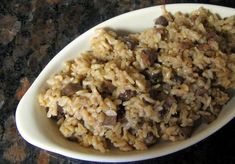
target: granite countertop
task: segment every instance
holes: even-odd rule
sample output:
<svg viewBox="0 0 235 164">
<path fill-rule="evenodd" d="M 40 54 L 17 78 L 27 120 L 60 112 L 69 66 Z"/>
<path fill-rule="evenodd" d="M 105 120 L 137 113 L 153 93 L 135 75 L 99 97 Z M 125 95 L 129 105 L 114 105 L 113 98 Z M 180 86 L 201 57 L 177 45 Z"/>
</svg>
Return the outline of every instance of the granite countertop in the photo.
<svg viewBox="0 0 235 164">
<path fill-rule="evenodd" d="M 160 4 L 160 0 L 87 0 L 10 0 L 1 0 L 0 5 L 0 163 L 38 163 L 42 164 L 53 163 L 84 163 L 84 161 L 75 160 L 52 153 L 33 146 L 26 142 L 18 133 L 15 123 L 15 113 L 17 104 L 30 85 L 53 56 L 67 44 L 75 38 L 93 26 L 112 17 L 132 10 Z M 194 163 L 211 163 L 216 164 L 223 163 L 230 164 L 235 163 L 235 118 L 232 121 L 216 133 L 199 143 L 181 151 L 176 153 L 155 159 L 138 162 L 135 163 L 173 163 L 177 164 Z M 231 7 L 235 7 L 234 0 L 208 0 L 202 1 L 196 0 L 192 1 L 180 0 L 168 0 L 167 3 L 190 2 L 203 2 Z"/>
</svg>

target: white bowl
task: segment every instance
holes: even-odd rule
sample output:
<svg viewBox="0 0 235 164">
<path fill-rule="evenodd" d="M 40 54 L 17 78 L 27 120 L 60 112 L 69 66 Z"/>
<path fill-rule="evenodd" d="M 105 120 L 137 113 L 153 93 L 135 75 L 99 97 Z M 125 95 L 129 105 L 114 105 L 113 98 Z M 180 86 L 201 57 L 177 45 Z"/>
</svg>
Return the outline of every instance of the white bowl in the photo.
<svg viewBox="0 0 235 164">
<path fill-rule="evenodd" d="M 16 121 L 17 127 L 20 133 L 25 140 L 34 145 L 43 149 L 66 156 L 82 160 L 106 162 L 121 162 L 134 161 L 148 159 L 166 155 L 180 150 L 190 146 L 202 140 L 218 130 L 231 120 L 235 115 L 235 98 L 231 99 L 229 103 L 224 108 L 217 119 L 209 125 L 199 128 L 192 136 L 192 137 L 186 140 L 177 142 L 170 142 L 157 144 L 146 151 L 137 151 L 127 152 L 113 151 L 104 154 L 89 148 L 84 148 L 73 142 L 66 140 L 60 133 L 56 124 L 46 117 L 46 112 L 40 109 L 37 99 L 40 89 L 45 85 L 45 81 L 53 74 L 60 71 L 63 65 L 63 62 L 76 57 L 82 52 L 89 49 L 89 42 L 92 36 L 94 36 L 94 30 L 101 27 L 109 27 L 115 30 L 121 30 L 133 32 L 139 32 L 145 29 L 153 27 L 154 23 L 154 19 L 162 14 L 160 6 L 147 8 L 138 10 L 121 15 L 106 21 L 94 27 L 78 37 L 57 54 L 49 63 L 40 74 L 23 97 L 18 105 L 16 113 Z M 185 12 L 190 12 L 202 6 L 224 17 L 228 16 L 235 15 L 235 9 L 231 8 L 212 5 L 198 4 L 172 4 L 170 5 L 166 5 L 167 10 L 173 13 L 178 11 Z"/>
</svg>

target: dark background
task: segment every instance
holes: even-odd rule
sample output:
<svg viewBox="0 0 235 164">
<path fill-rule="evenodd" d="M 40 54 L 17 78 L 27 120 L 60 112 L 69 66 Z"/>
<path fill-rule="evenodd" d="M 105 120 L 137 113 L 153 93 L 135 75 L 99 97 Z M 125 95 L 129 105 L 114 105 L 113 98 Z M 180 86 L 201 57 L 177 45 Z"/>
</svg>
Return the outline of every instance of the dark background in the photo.
<svg viewBox="0 0 235 164">
<path fill-rule="evenodd" d="M 75 38 L 90 28 L 99 23 L 110 18 L 129 11 L 160 4 L 164 1 L 150 0 L 119 0 L 30 0 L 0 0 L 0 164 L 4 163 L 38 163 L 42 164 L 53 163 L 84 163 L 84 161 L 75 160 L 42 150 L 29 144 L 21 138 L 16 128 L 14 116 L 17 104 L 30 85 L 34 80 L 43 68 L 58 51 Z M 234 128 L 235 118 L 232 121 L 216 133 L 205 140 L 188 148 L 176 153 L 155 159 L 135 163 L 152 163 L 167 164 L 171 163 L 178 164 L 199 163 L 206 164 L 210 163 L 217 164 L 221 163 L 228 164 L 235 164 L 235 126 Z M 235 1 L 231 0 L 211 0 L 203 1 L 169 0 L 165 3 L 181 3 L 185 2 L 202 3 L 207 3 L 232 7 L 235 8 Z"/>
</svg>

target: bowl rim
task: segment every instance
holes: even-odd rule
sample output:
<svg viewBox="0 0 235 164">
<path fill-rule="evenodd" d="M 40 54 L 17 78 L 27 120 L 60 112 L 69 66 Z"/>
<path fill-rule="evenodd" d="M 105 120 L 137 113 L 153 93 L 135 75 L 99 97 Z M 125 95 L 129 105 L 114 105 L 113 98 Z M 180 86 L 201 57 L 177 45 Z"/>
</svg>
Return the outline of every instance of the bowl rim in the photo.
<svg viewBox="0 0 235 164">
<path fill-rule="evenodd" d="M 137 155 L 123 156 L 123 158 L 118 158 L 114 156 L 108 156 L 104 154 L 96 155 L 83 153 L 78 151 L 76 152 L 59 148 L 61 147 L 50 147 L 50 145 L 46 145 L 39 141 L 38 141 L 31 137 L 29 133 L 25 130 L 20 118 L 21 114 L 20 113 L 25 103 L 33 90 L 45 72 L 49 70 L 49 66 L 52 61 L 55 62 L 59 55 L 61 56 L 76 43 L 76 40 L 85 38 L 90 31 L 103 26 L 108 22 L 111 22 L 117 19 L 121 19 L 126 16 L 133 14 L 141 13 L 143 11 L 155 8 L 158 8 L 162 5 L 157 5 L 159 6 L 154 6 L 140 9 L 132 11 L 116 16 L 101 23 L 93 27 L 76 38 L 67 45 L 58 53 L 52 59 L 41 72 L 28 90 L 22 98 L 17 107 L 15 115 L 17 128 L 22 137 L 28 142 L 33 145 L 46 150 L 52 152 L 63 155 L 68 157 L 86 161 L 113 162 L 124 162 L 137 161 L 155 158 L 173 153 L 179 151 L 195 144 L 203 140 L 221 128 L 231 120 L 235 117 L 235 111 L 229 116 L 222 120 L 218 122 L 214 121 L 212 125 L 208 129 L 201 132 L 192 138 L 182 141 L 171 149 L 167 151 L 163 151 L 155 155 L 153 151 L 151 154 L 140 153 L 144 156 Z M 234 8 L 215 5 L 208 4 L 194 3 L 178 3 L 176 4 L 166 4 L 166 7 L 187 7 L 192 6 L 195 8 L 204 7 L 210 10 L 214 8 L 215 9 L 221 9 L 225 10 L 229 9 L 235 13 L 235 9 Z"/>
</svg>

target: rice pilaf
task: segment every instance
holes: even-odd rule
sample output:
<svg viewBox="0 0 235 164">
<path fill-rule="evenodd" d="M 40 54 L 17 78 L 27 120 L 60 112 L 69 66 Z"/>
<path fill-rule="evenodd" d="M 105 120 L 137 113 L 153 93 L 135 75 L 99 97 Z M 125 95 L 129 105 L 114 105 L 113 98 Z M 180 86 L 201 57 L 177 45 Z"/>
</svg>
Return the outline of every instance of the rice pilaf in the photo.
<svg viewBox="0 0 235 164">
<path fill-rule="evenodd" d="M 182 140 L 190 137 L 195 128 L 202 123 L 209 123 L 216 119 L 222 108 L 231 97 L 226 90 L 235 87 L 235 16 L 221 18 L 217 15 L 204 8 L 200 8 L 187 15 L 179 12 L 173 15 L 166 10 L 162 16 L 157 18 L 154 27 L 140 33 L 121 35 L 110 29 L 99 29 L 91 42 L 91 51 L 84 52 L 81 56 L 73 60 L 66 62 L 64 69 L 47 81 L 48 87 L 39 94 L 39 105 L 47 111 L 47 117 L 55 119 L 63 136 L 86 147 L 91 147 L 102 152 L 116 148 L 122 151 L 143 150 L 157 143 L 161 140 L 174 141 Z"/>
</svg>

